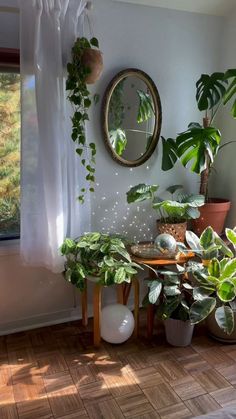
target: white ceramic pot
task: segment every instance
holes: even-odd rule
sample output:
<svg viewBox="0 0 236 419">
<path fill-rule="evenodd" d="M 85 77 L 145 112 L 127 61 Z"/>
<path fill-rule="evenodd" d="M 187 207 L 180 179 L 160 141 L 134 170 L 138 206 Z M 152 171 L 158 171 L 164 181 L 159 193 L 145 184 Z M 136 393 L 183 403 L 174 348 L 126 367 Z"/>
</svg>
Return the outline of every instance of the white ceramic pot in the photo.
<svg viewBox="0 0 236 419">
<path fill-rule="evenodd" d="M 194 327 L 195 326 L 190 323 L 190 321 L 184 321 L 173 319 L 171 319 L 171 318 L 164 321 L 165 330 L 166 338 L 167 341 L 170 345 L 180 347 L 184 347 L 190 345 L 191 343 Z"/>
<path fill-rule="evenodd" d="M 100 277 L 91 275 L 87 275 L 86 279 L 90 281 L 90 282 L 97 283 L 100 279 Z"/>
<path fill-rule="evenodd" d="M 222 330 L 218 325 L 215 319 L 215 311 L 214 311 L 206 318 L 206 323 L 210 336 L 215 339 L 225 343 L 236 343 L 236 327 L 235 327 L 233 332 L 229 335 Z M 234 320 L 236 326 L 236 312 L 234 312 Z"/>
</svg>

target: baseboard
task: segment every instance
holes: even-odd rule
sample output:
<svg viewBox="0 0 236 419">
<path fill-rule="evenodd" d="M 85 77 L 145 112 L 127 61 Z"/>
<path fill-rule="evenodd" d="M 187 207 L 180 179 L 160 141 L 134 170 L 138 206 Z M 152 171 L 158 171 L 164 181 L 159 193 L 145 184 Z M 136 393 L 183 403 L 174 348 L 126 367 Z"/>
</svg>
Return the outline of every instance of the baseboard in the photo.
<svg viewBox="0 0 236 419">
<path fill-rule="evenodd" d="M 12 322 L 6 323 L 0 323 L 0 336 L 2 336 L 19 332 L 35 329 L 52 325 L 64 323 L 81 319 L 81 308 L 79 307 L 70 309 L 51 313 L 45 313 L 41 315 L 25 318 L 20 319 Z M 93 308 L 92 304 L 88 304 L 88 316 L 91 317 L 93 316 Z M 129 303 L 127 306 L 131 309 L 133 309 L 133 299 L 130 299 Z M 113 304 L 117 302 L 115 301 L 109 301 L 109 304 Z"/>
</svg>

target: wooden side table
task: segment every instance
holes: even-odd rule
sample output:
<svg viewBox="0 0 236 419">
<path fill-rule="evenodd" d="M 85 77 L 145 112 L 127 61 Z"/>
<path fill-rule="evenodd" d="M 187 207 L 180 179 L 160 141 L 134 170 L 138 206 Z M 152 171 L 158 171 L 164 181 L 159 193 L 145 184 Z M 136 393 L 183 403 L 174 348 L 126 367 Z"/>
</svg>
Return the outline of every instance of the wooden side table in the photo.
<svg viewBox="0 0 236 419">
<path fill-rule="evenodd" d="M 132 256 L 132 260 L 137 263 L 140 264 L 145 264 L 150 266 L 150 267 L 158 269 L 159 267 L 163 267 L 172 265 L 181 264 L 179 265 L 186 263 L 187 261 L 195 256 L 194 253 L 190 252 L 186 255 L 182 254 L 178 259 L 144 259 L 136 256 Z M 151 339 L 153 335 L 154 323 L 154 319 L 156 310 L 156 306 L 157 305 L 149 303 L 147 309 L 147 336 L 150 340 Z M 150 280 L 151 279 L 155 279 L 155 274 L 152 269 L 149 269 Z"/>
<path fill-rule="evenodd" d="M 130 284 L 126 283 L 121 284 L 116 286 L 117 290 L 117 303 L 126 305 L 128 301 L 131 289 L 132 286 L 134 290 L 134 319 L 135 323 L 134 332 L 134 337 L 138 337 L 139 315 L 139 282 L 137 278 L 133 277 Z M 94 282 L 93 291 L 93 341 L 95 347 L 99 347 L 101 340 L 101 333 L 100 335 L 101 327 L 101 309 L 102 293 L 103 285 Z M 86 280 L 86 286 L 85 290 L 81 294 L 82 316 L 82 322 L 83 326 L 87 326 L 88 322 L 88 312 L 87 289 L 87 278 Z"/>
</svg>

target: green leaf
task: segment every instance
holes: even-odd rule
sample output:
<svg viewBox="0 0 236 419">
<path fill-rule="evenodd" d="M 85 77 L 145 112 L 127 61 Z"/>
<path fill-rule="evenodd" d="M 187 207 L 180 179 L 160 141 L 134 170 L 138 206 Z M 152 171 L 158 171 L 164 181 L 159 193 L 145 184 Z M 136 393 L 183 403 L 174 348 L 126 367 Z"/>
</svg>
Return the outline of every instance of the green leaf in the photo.
<svg viewBox="0 0 236 419">
<path fill-rule="evenodd" d="M 130 203 L 143 201 L 148 199 L 152 199 L 153 197 L 154 192 L 156 192 L 159 186 L 157 185 L 152 185 L 138 184 L 130 189 L 126 194 L 127 196 L 127 202 Z"/>
<path fill-rule="evenodd" d="M 83 152 L 83 149 L 81 148 L 76 148 L 76 153 L 80 155 L 81 156 Z"/>
<path fill-rule="evenodd" d="M 162 138 L 162 145 L 163 149 L 162 158 L 162 170 L 165 171 L 172 169 L 176 162 L 178 158 L 177 151 L 177 145 L 174 139 L 170 138 L 166 139 L 164 137 L 160 137 Z"/>
<path fill-rule="evenodd" d="M 113 267 L 114 265 L 114 259 L 112 257 L 106 256 L 105 255 L 104 260 L 105 264 L 110 267 Z"/>
<path fill-rule="evenodd" d="M 220 277 L 221 269 L 220 270 L 220 265 L 219 261 L 215 258 L 213 258 L 210 262 L 208 266 L 208 271 L 209 275 L 214 277 L 218 278 Z"/>
<path fill-rule="evenodd" d="M 146 121 L 156 114 L 155 113 L 151 96 L 147 93 L 141 90 L 137 89 L 136 92 L 139 98 L 139 104 L 137 120 L 138 123 L 142 123 Z"/>
<path fill-rule="evenodd" d="M 226 236 L 231 243 L 235 246 L 236 246 L 236 232 L 232 229 L 226 228 L 225 230 Z"/>
<path fill-rule="evenodd" d="M 226 91 L 227 81 L 224 74 L 220 72 L 216 72 L 211 75 L 202 74 L 200 78 L 196 84 L 197 89 L 196 96 L 198 107 L 200 111 L 207 110 L 211 109 L 218 104 L 223 97 Z"/>
<path fill-rule="evenodd" d="M 216 299 L 212 297 L 207 297 L 203 299 L 195 302 L 194 302 L 190 308 L 190 320 L 192 324 L 196 324 L 200 322 L 210 315 L 209 314 L 214 310 L 214 309 L 216 305 Z"/>
<path fill-rule="evenodd" d="M 203 232 L 200 237 L 200 245 L 204 248 L 202 249 L 207 250 L 212 244 L 213 246 L 214 240 L 214 233 L 212 227 L 208 226 Z"/>
<path fill-rule="evenodd" d="M 176 296 L 181 294 L 181 291 L 180 291 L 178 286 L 172 285 L 174 286 L 170 286 L 164 285 L 164 294 L 167 296 Z"/>
<path fill-rule="evenodd" d="M 97 38 L 93 37 L 94 38 L 90 39 L 90 44 L 95 47 L 98 48 L 99 48 L 99 43 Z"/>
<path fill-rule="evenodd" d="M 183 185 L 171 185 L 173 186 L 169 186 L 166 190 L 168 192 L 173 195 L 177 190 L 182 189 L 183 189 Z"/>
<path fill-rule="evenodd" d="M 100 95 L 96 93 L 95 95 L 94 93 L 93 100 L 95 105 L 98 104 L 98 103 L 100 99 Z"/>
<path fill-rule="evenodd" d="M 203 170 L 205 170 L 208 164 L 208 157 L 211 156 L 214 158 L 217 153 L 221 138 L 221 134 L 217 129 L 213 127 L 209 127 L 205 128 L 195 123 L 189 124 L 188 130 L 181 133 L 176 137 L 177 151 L 178 157 L 180 158 L 183 165 L 185 167 L 190 163 L 192 164 L 190 170 L 198 174 L 202 173 Z"/>
<path fill-rule="evenodd" d="M 118 129 L 110 130 L 109 133 L 109 139 L 112 147 L 119 156 L 123 156 L 122 155 L 126 148 L 127 142 L 126 134 L 125 131 L 120 128 L 116 128 Z"/>
<path fill-rule="evenodd" d="M 191 231 L 187 230 L 186 233 L 186 239 L 188 246 L 192 249 L 196 249 L 201 250 L 200 240 L 196 234 Z"/>
<path fill-rule="evenodd" d="M 218 325 L 224 332 L 230 335 L 233 332 L 234 328 L 234 314 L 230 306 L 222 306 L 217 308 L 215 312 L 215 318 Z"/>
<path fill-rule="evenodd" d="M 203 300 L 213 293 L 215 291 L 214 289 L 202 286 L 198 287 L 194 287 L 193 292 L 193 296 L 194 300 Z"/>
<path fill-rule="evenodd" d="M 236 258 L 232 258 L 234 259 L 229 259 L 229 260 L 225 265 L 221 273 L 221 279 L 228 278 L 234 276 L 236 276 Z"/>
<path fill-rule="evenodd" d="M 115 274 L 114 280 L 116 284 L 117 283 L 119 284 L 125 281 L 126 277 L 126 273 L 124 267 L 119 267 Z"/>
<path fill-rule="evenodd" d="M 235 297 L 235 287 L 233 283 L 229 280 L 225 280 L 219 283 L 217 291 L 217 294 L 221 301 L 226 302 L 232 301 Z"/>
<path fill-rule="evenodd" d="M 162 288 L 162 282 L 160 281 L 154 280 L 149 283 L 149 301 L 151 304 L 155 304 L 157 301 L 160 295 Z"/>
<path fill-rule="evenodd" d="M 231 250 L 225 243 L 221 238 L 216 232 L 214 232 L 215 240 L 216 245 L 219 245 L 220 247 L 220 251 L 223 255 L 228 257 L 231 258 L 234 256 L 233 252 Z"/>
</svg>

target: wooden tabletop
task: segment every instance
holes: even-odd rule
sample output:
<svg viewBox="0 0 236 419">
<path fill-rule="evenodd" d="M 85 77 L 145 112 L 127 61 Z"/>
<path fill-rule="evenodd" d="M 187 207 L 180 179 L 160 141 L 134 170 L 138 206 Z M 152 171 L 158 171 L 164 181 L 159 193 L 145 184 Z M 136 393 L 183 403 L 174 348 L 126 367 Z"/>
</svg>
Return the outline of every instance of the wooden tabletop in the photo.
<svg viewBox="0 0 236 419">
<path fill-rule="evenodd" d="M 193 252 L 189 252 L 188 255 L 184 254 L 180 254 L 180 256 L 176 259 L 148 259 L 135 256 L 131 254 L 132 261 L 133 261 L 140 264 L 146 264 L 152 266 L 160 266 L 169 265 L 182 264 L 187 262 L 187 261 L 195 256 Z"/>
</svg>

